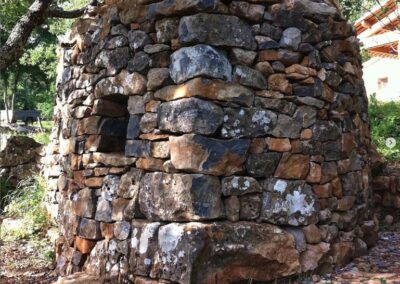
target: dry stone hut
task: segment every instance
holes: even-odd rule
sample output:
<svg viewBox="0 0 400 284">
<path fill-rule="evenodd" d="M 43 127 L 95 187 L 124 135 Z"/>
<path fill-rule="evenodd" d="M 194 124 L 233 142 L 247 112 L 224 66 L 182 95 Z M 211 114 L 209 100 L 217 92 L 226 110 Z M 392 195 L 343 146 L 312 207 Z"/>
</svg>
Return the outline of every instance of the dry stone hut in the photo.
<svg viewBox="0 0 400 284">
<path fill-rule="evenodd" d="M 346 263 L 353 257 L 364 253 L 376 238 L 376 227 L 370 216 L 371 195 L 369 158 L 370 140 L 366 98 L 362 75 L 358 44 L 351 26 L 341 16 L 336 6 L 324 0 L 259 0 L 237 1 L 209 0 L 106 0 L 104 4 L 92 8 L 85 17 L 77 22 L 62 47 L 56 114 L 57 123 L 49 156 L 50 201 L 59 206 L 60 237 L 57 246 L 57 266 L 60 276 L 83 271 L 111 282 L 148 283 L 229 283 L 245 280 L 264 281 L 314 271 L 323 272 Z"/>
</svg>

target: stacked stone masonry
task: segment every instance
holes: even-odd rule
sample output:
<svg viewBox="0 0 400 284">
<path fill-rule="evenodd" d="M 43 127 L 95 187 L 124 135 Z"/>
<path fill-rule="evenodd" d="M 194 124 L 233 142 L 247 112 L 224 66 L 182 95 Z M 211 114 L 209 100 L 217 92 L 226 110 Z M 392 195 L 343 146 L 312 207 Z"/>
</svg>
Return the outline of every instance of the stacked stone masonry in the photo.
<svg viewBox="0 0 400 284">
<path fill-rule="evenodd" d="M 394 165 L 383 165 L 382 170 L 377 173 L 373 175 L 372 185 L 374 196 L 373 201 L 376 206 L 378 210 L 383 208 L 390 209 L 397 211 L 400 209 L 400 171 L 398 166 Z"/>
<path fill-rule="evenodd" d="M 259 0 L 237 1 L 209 0 L 106 0 L 104 4 L 92 7 L 84 18 L 79 19 L 62 44 L 56 113 L 57 128 L 53 132 L 53 142 L 48 152 L 49 201 L 59 206 L 60 237 L 57 244 L 57 269 L 61 276 L 83 271 L 113 283 L 230 283 L 245 280 L 267 281 L 313 271 L 323 273 L 365 252 L 376 240 L 376 225 L 369 214 L 372 197 L 369 154 L 371 143 L 358 43 L 351 26 L 341 16 L 339 10 L 328 0 Z"/>
</svg>

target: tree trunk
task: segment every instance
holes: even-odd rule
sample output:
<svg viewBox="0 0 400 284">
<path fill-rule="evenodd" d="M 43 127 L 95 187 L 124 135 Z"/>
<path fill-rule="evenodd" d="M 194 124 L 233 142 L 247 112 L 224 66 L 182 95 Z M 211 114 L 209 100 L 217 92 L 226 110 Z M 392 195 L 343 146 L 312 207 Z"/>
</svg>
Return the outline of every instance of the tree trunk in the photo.
<svg viewBox="0 0 400 284">
<path fill-rule="evenodd" d="M 13 63 L 22 54 L 24 46 L 25 46 L 32 32 L 35 27 L 41 25 L 44 21 L 46 17 L 46 13 L 51 1 L 47 0 L 36 0 L 30 7 L 28 11 L 19 21 L 14 27 L 11 32 L 7 40 L 4 45 L 0 49 L 0 70 L 4 69 Z"/>
<path fill-rule="evenodd" d="M 4 69 L 11 65 L 14 61 L 20 57 L 27 42 L 34 28 L 43 24 L 46 19 L 50 17 L 57 18 L 64 18 L 68 19 L 80 17 L 84 14 L 86 7 L 71 11 L 65 11 L 58 7 L 49 8 L 53 1 L 54 0 L 35 0 L 28 10 L 26 14 L 22 16 L 12 30 L 6 42 L 0 48 L 0 70 Z M 92 1 L 90 5 L 97 6 L 97 1 Z"/>
<path fill-rule="evenodd" d="M 9 76 L 7 74 L 3 74 L 3 82 L 4 86 L 3 97 L 4 105 L 6 116 L 6 120 L 7 124 L 10 124 L 9 110 L 9 106 L 7 97 L 8 89 L 8 82 Z"/>
<path fill-rule="evenodd" d="M 7 124 L 10 124 L 9 111 L 8 103 L 7 98 L 7 92 L 5 91 L 4 90 L 3 95 L 4 103 L 6 116 L 6 120 Z"/>
<path fill-rule="evenodd" d="M 13 89 L 13 91 L 10 104 L 11 111 L 14 118 L 15 105 L 15 101 L 17 94 L 18 82 L 20 78 L 21 73 L 19 69 L 18 71 L 15 75 Z"/>
</svg>

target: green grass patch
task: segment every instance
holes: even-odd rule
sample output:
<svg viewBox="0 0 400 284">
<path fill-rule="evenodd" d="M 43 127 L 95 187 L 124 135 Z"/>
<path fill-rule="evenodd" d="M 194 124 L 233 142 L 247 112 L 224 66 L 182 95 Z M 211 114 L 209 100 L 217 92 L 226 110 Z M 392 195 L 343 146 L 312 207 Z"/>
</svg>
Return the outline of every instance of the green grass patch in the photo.
<svg viewBox="0 0 400 284">
<path fill-rule="evenodd" d="M 46 192 L 46 184 L 43 177 L 35 177 L 37 178 L 28 179 L 21 182 L 17 187 L 17 188 L 9 192 L 3 199 L 4 204 L 7 204 L 4 209 L 3 215 L 8 218 L 15 218 L 20 220 L 19 225 L 11 228 L 1 228 L 0 235 L 0 240 L 9 241 L 20 239 L 25 239 L 29 240 L 44 234 L 49 226 L 51 221 L 49 217 L 45 206 L 43 202 Z"/>
<path fill-rule="evenodd" d="M 41 122 L 43 130 L 46 132 L 50 132 L 53 126 L 53 121 L 43 121 Z M 39 123 L 34 121 L 33 126 L 38 127 L 40 127 Z"/>
<path fill-rule="evenodd" d="M 37 142 L 41 144 L 46 145 L 50 142 L 50 133 L 48 132 L 37 132 L 39 133 L 35 133 L 30 135 L 28 135 L 32 138 Z"/>
<path fill-rule="evenodd" d="M 375 96 L 371 96 L 369 106 L 369 116 L 371 129 L 371 133 L 372 139 L 378 150 L 380 154 L 388 160 L 392 162 L 396 161 L 400 161 L 400 102 L 381 102 L 377 100 Z M 396 139 L 397 143 L 395 147 L 391 149 L 386 146 L 386 138 L 392 138 Z"/>
</svg>

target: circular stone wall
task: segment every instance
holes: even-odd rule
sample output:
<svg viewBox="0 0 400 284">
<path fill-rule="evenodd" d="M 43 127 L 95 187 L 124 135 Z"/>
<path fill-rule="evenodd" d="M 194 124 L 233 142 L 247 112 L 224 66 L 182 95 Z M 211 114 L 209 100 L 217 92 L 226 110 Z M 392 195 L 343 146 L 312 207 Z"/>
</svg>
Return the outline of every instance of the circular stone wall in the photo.
<svg viewBox="0 0 400 284">
<path fill-rule="evenodd" d="M 328 271 L 332 266 L 344 264 L 367 249 L 376 239 L 375 223 L 369 220 L 370 174 L 368 157 L 370 142 L 366 97 L 363 83 L 358 44 L 351 26 L 340 15 L 336 7 L 326 0 L 252 0 L 246 1 L 194 0 L 107 0 L 76 23 L 62 47 L 56 113 L 57 127 L 54 131 L 48 170 L 51 202 L 59 208 L 60 237 L 57 244 L 57 265 L 60 276 L 82 271 L 116 282 L 155 283 L 160 279 L 167 283 L 228 283 L 249 279 L 264 281 L 312 271 Z"/>
</svg>

